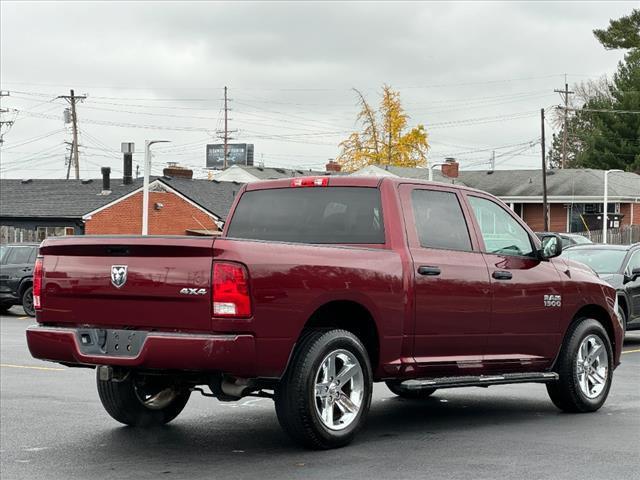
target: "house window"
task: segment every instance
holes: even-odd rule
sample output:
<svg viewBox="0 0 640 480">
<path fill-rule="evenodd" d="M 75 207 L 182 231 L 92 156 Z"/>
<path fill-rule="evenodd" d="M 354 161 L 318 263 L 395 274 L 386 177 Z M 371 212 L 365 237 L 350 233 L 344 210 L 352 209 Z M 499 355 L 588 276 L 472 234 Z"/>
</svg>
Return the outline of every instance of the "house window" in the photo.
<svg viewBox="0 0 640 480">
<path fill-rule="evenodd" d="M 583 207 L 583 211 L 580 213 L 591 214 L 603 213 L 603 203 L 586 203 L 584 204 L 575 204 L 578 208 Z M 620 213 L 620 203 L 613 203 L 609 202 L 607 206 L 608 213 Z"/>
<path fill-rule="evenodd" d="M 514 203 L 510 205 L 512 205 L 512 209 L 516 215 L 517 215 L 521 218 L 524 218 L 524 208 L 522 203 Z"/>
<path fill-rule="evenodd" d="M 568 220 L 569 232 L 583 232 L 595 228 L 600 230 L 599 226 L 596 228 L 593 224 L 589 222 L 589 218 L 593 219 L 597 215 L 602 214 L 603 210 L 603 203 L 575 203 L 567 206 L 568 214 Z M 608 205 L 608 212 L 611 214 L 619 214 L 621 209 L 621 203 L 610 203 Z"/>
<path fill-rule="evenodd" d="M 37 227 L 37 237 L 38 241 L 41 241 L 48 237 L 55 236 L 60 236 L 73 235 L 75 231 L 73 227 Z"/>
</svg>

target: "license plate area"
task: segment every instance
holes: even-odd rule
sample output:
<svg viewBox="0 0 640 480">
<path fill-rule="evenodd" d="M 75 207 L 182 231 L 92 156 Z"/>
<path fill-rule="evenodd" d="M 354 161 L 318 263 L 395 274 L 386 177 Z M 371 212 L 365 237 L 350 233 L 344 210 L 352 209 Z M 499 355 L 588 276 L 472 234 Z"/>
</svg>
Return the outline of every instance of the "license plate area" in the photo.
<svg viewBox="0 0 640 480">
<path fill-rule="evenodd" d="M 147 336 L 148 332 L 135 330 L 108 329 L 88 328 L 82 328 L 77 330 L 76 335 L 81 353 L 85 355 L 99 355 L 121 357 L 134 357 L 138 355 Z"/>
</svg>

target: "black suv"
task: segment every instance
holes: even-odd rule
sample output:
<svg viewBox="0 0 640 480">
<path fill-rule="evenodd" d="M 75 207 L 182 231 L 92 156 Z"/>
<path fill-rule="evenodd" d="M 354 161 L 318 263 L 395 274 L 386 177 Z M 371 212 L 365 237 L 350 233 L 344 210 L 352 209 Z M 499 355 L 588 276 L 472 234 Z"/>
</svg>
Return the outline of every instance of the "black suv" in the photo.
<svg viewBox="0 0 640 480">
<path fill-rule="evenodd" d="M 12 305 L 22 305 L 26 314 L 30 316 L 35 316 L 35 310 L 33 304 L 32 284 L 33 282 L 32 277 L 34 265 L 38 250 L 38 244 L 25 244 L 20 244 L 0 245 L 0 313 L 5 313 Z"/>
</svg>

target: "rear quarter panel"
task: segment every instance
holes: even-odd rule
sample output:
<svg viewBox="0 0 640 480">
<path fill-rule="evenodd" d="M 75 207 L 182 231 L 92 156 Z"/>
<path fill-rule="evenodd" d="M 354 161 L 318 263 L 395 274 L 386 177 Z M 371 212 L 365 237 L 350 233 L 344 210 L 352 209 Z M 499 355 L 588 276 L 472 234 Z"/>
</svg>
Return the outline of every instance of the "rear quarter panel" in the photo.
<svg viewBox="0 0 640 480">
<path fill-rule="evenodd" d="M 400 254 L 390 249 L 281 243 L 220 238 L 214 244 L 214 257 L 216 261 L 225 260 L 239 262 L 248 267 L 254 316 L 246 320 L 213 319 L 213 330 L 220 332 L 249 332 L 256 336 L 257 358 L 264 376 L 280 376 L 286 366 L 291 351 L 306 322 L 320 306 L 333 301 L 353 301 L 365 307 L 377 323 L 380 340 L 380 365 L 398 359 L 401 348 L 407 298 L 403 283 L 403 269 Z"/>
</svg>

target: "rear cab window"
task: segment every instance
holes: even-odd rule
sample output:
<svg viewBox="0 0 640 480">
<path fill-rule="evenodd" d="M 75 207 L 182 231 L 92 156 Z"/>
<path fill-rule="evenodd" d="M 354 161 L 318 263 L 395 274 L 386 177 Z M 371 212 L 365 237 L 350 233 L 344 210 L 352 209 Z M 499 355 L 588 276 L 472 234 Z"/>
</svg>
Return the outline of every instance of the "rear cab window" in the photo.
<svg viewBox="0 0 640 480">
<path fill-rule="evenodd" d="M 372 187 L 310 187 L 306 188 L 280 188 L 245 191 L 237 205 L 225 236 L 231 238 L 317 244 L 385 244 L 385 238 L 381 204 L 380 189 Z"/>
<path fill-rule="evenodd" d="M 459 200 L 454 192 L 416 188 L 411 191 L 411 201 L 414 218 L 414 222 L 418 239 L 421 247 L 461 251 L 472 251 L 472 246 L 466 221 Z"/>
</svg>

